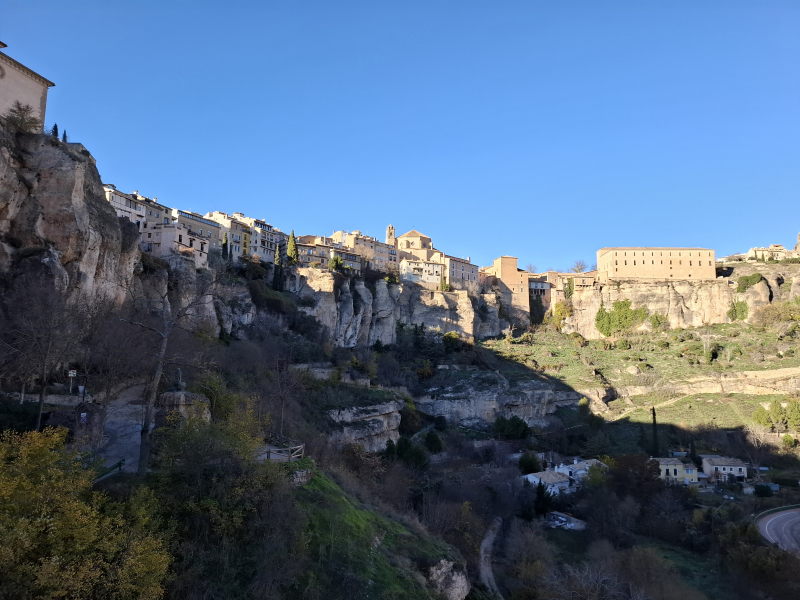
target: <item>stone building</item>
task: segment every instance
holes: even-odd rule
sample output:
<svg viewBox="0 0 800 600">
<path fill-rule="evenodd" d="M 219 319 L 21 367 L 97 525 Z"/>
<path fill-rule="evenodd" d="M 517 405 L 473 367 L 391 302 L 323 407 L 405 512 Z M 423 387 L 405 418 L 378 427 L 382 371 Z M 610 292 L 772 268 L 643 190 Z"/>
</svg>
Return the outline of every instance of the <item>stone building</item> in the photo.
<svg viewBox="0 0 800 600">
<path fill-rule="evenodd" d="M 401 281 L 415 283 L 430 288 L 435 288 L 440 287 L 445 270 L 445 266 L 442 263 L 411 258 L 405 258 L 400 261 L 400 267 L 399 272 Z"/>
<path fill-rule="evenodd" d="M 705 248 L 649 247 L 608 247 L 597 250 L 597 272 L 599 281 L 604 282 L 611 280 L 716 280 L 715 251 Z"/>
<path fill-rule="evenodd" d="M 297 244 L 300 266 L 326 269 L 331 258 L 337 258 L 341 260 L 343 267 L 354 274 L 359 275 L 363 272 L 363 259 L 349 248 L 327 237 L 321 236 L 305 235 L 297 237 Z"/>
<path fill-rule="evenodd" d="M 394 239 L 400 260 L 406 259 L 411 262 L 428 263 L 438 263 L 443 266 L 442 273 L 445 283 L 455 289 L 465 289 L 476 293 L 480 286 L 479 269 L 477 265 L 472 264 L 470 258 L 461 258 L 446 254 L 433 246 L 432 239 L 416 230 L 412 230 L 395 238 L 393 225 L 387 228 L 387 240 Z M 413 274 L 418 267 L 407 267 L 406 272 Z M 404 271 L 401 266 L 401 280 Z"/>
<path fill-rule="evenodd" d="M 236 217 L 236 214 L 231 215 L 222 211 L 213 211 L 205 214 L 203 217 L 220 224 L 219 237 L 220 246 L 228 259 L 235 263 L 240 258 L 247 255 L 247 251 L 251 241 L 251 230 L 250 225 Z"/>
<path fill-rule="evenodd" d="M 376 238 L 364 235 L 361 231 L 346 232 L 342 231 L 335 231 L 330 238 L 334 242 L 350 249 L 354 253 L 359 255 L 365 261 L 365 267 L 371 270 L 387 273 L 397 273 L 399 269 L 398 251 L 393 244 L 381 242 Z"/>
<path fill-rule="evenodd" d="M 137 229 L 141 232 L 143 226 L 146 221 L 146 210 L 144 202 L 138 199 L 136 195 L 121 192 L 112 184 L 103 184 L 104 190 L 107 201 L 112 205 L 118 217 L 122 218 L 126 218 L 137 225 Z"/>
<path fill-rule="evenodd" d="M 283 247 L 288 240 L 287 235 L 264 220 L 245 216 L 242 212 L 237 212 L 232 215 L 236 220 L 249 226 L 250 230 L 249 234 L 243 236 L 243 249 L 242 254 L 260 262 L 274 262 L 275 251 Z"/>
<path fill-rule="evenodd" d="M 39 119 L 44 127 L 45 120 L 48 90 L 56 84 L 0 51 L 0 115 L 4 114 L 18 102 L 23 105 L 28 105 L 32 107 L 35 118 Z M 0 49 L 8 47 L 0 41 Z"/>
<path fill-rule="evenodd" d="M 779 261 L 793 258 L 800 257 L 800 253 L 797 249 L 793 251 L 786 248 L 780 244 L 771 244 L 769 247 L 763 247 L 751 248 L 745 255 L 745 260 L 764 261 Z M 798 237 L 800 241 L 800 236 Z"/>
<path fill-rule="evenodd" d="M 516 311 L 522 311 L 524 315 L 515 315 L 516 320 L 523 321 L 525 316 L 529 315 L 531 306 L 530 295 L 530 280 L 533 274 L 518 268 L 518 258 L 511 256 L 502 256 L 495 259 L 491 266 L 481 268 L 481 278 L 487 287 L 493 287 L 501 293 L 503 305 Z M 536 279 L 537 284 L 546 283 Z"/>
</svg>

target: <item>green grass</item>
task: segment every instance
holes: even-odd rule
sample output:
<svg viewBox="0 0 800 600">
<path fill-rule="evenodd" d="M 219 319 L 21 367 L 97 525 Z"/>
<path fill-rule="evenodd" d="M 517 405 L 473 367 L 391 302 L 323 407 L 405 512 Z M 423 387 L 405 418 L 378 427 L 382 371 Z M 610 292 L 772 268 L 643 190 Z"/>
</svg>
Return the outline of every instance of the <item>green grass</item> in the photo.
<svg viewBox="0 0 800 600">
<path fill-rule="evenodd" d="M 689 551 L 676 546 L 644 537 L 642 545 L 653 547 L 659 554 L 673 565 L 686 583 L 705 594 L 710 599 L 718 600 L 737 597 L 733 589 L 720 571 L 718 563 L 712 558 Z"/>
<path fill-rule="evenodd" d="M 308 519 L 307 542 L 312 562 L 299 585 L 307 596 L 318 591 L 327 599 L 385 598 L 389 600 L 434 599 L 422 582 L 422 578 L 431 566 L 443 558 L 461 562 L 456 552 L 447 545 L 425 534 L 414 533 L 400 523 L 379 515 L 355 503 L 332 479 L 317 471 L 310 482 L 298 490 L 298 500 Z M 342 590 L 332 596 L 330 590 Z"/>
<path fill-rule="evenodd" d="M 702 425 L 714 425 L 721 428 L 732 428 L 752 422 L 752 414 L 760 404 L 774 401 L 785 401 L 790 397 L 783 395 L 705 394 L 698 394 L 673 400 L 667 405 L 663 405 L 657 408 L 658 423 L 670 424 L 686 428 Z M 651 423 L 651 418 L 650 407 L 665 401 L 663 397 L 637 396 L 629 399 L 636 408 L 625 416 L 631 423 Z M 612 419 L 631 407 L 625 400 L 616 400 L 609 404 L 611 411 L 606 417 Z"/>
<path fill-rule="evenodd" d="M 582 347 L 578 341 L 558 332 L 541 329 L 532 335 L 532 343 L 511 343 L 506 340 L 490 340 L 482 342 L 483 346 L 506 360 L 502 361 L 501 372 L 509 378 L 529 377 L 532 371 L 538 371 L 576 388 L 599 387 L 603 385 L 602 379 L 595 372 L 599 373 L 615 386 L 640 385 L 652 385 L 656 383 L 684 381 L 693 377 L 730 372 L 771 369 L 800 366 L 800 351 L 794 350 L 795 340 L 780 340 L 778 332 L 753 326 L 741 322 L 692 329 L 635 334 L 625 337 L 631 344 L 631 349 L 614 348 L 611 340 L 592 340 Z M 716 357 L 709 363 L 706 349 L 715 348 Z M 640 373 L 632 374 L 625 371 L 630 366 L 636 366 Z"/>
</svg>

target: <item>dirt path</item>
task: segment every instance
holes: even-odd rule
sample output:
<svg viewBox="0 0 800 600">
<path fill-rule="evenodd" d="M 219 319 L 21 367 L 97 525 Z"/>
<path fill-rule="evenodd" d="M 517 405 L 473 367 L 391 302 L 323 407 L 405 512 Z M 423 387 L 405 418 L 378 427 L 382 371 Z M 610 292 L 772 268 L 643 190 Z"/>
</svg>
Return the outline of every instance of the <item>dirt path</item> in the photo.
<svg viewBox="0 0 800 600">
<path fill-rule="evenodd" d="M 610 422 L 618 421 L 630 414 L 639 410 L 649 410 L 650 407 L 642 405 L 640 406 L 636 406 L 626 409 L 620 414 L 611 419 Z M 674 404 L 683 399 L 690 397 L 692 395 L 684 395 L 664 401 L 654 405 L 653 406 L 657 409 Z"/>
<path fill-rule="evenodd" d="M 504 599 L 498 588 L 495 581 L 492 564 L 492 558 L 493 546 L 498 532 L 503 523 L 501 517 L 496 517 L 488 529 L 480 545 L 480 553 L 479 576 L 481 584 L 485 587 L 489 594 L 500 600 Z"/>
<path fill-rule="evenodd" d="M 141 428 L 144 412 L 144 405 L 139 401 L 143 398 L 144 385 L 136 385 L 122 391 L 107 407 L 105 427 L 105 441 L 98 454 L 108 468 L 124 458 L 125 463 L 122 470 L 128 472 L 135 472 L 138 464 Z"/>
</svg>

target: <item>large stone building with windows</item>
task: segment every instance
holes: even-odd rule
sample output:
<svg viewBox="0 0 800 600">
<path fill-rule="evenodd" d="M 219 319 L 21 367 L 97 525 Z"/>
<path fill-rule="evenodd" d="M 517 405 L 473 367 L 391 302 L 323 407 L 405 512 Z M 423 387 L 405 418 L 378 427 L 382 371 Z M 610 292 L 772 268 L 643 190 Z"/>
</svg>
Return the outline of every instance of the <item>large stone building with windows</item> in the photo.
<svg viewBox="0 0 800 600">
<path fill-rule="evenodd" d="M 416 230 L 412 230 L 399 236 L 395 236 L 394 226 L 389 225 L 387 229 L 386 243 L 395 245 L 401 261 L 406 260 L 409 264 L 400 269 L 401 281 L 404 277 L 409 281 L 419 282 L 418 278 L 414 277 L 422 264 L 438 263 L 442 266 L 440 279 L 437 285 L 444 283 L 454 289 L 463 289 L 477 291 L 480 287 L 478 266 L 472 263 L 469 257 L 461 258 L 444 253 L 433 246 L 432 239 Z M 409 263 L 420 263 L 412 268 Z M 429 288 L 431 284 L 426 278 L 425 282 Z M 426 271 L 432 270 L 426 267 Z"/>
<path fill-rule="evenodd" d="M 397 273 L 399 268 L 398 252 L 394 245 L 382 242 L 373 237 L 364 235 L 361 231 L 346 232 L 342 231 L 336 231 L 329 238 L 334 242 L 347 248 L 364 259 L 365 269 L 387 273 Z"/>
<path fill-rule="evenodd" d="M 56 84 L 0 51 L 0 115 L 6 114 L 18 101 L 21 105 L 29 105 L 33 110 L 33 116 L 39 120 L 43 127 L 45 122 L 48 90 Z M 0 41 L 0 49 L 8 47 Z"/>
<path fill-rule="evenodd" d="M 597 275 L 600 282 L 616 280 L 716 280 L 716 263 L 714 251 L 706 248 L 650 247 L 608 247 L 597 250 Z"/>
</svg>

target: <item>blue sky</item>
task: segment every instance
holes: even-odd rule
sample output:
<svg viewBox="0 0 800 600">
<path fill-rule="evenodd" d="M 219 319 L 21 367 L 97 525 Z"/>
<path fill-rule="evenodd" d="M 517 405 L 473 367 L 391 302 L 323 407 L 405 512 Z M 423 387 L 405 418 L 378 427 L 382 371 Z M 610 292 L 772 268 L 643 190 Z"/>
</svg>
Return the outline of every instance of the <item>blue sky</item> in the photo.
<svg viewBox="0 0 800 600">
<path fill-rule="evenodd" d="M 424 231 L 442 250 L 485 264 L 500 254 L 518 255 L 521 264 L 564 269 L 580 258 L 592 265 L 596 248 L 608 245 L 704 245 L 724 254 L 774 242 L 792 244 L 800 227 L 800 6 L 796 0 L 553 1 L 401 0 L 235 1 L 98 1 L 0 0 L 0 39 L 9 45 L 6 52 L 57 83 L 50 96 L 48 117 L 93 152 L 104 180 L 188 210 L 240 210 L 297 233 L 329 234 L 335 229 L 357 229 L 382 238 L 386 224 Z"/>
</svg>

